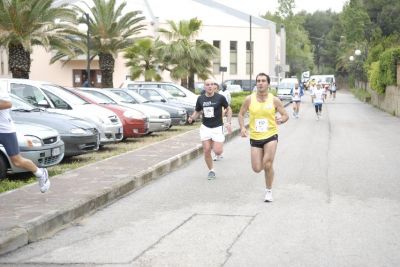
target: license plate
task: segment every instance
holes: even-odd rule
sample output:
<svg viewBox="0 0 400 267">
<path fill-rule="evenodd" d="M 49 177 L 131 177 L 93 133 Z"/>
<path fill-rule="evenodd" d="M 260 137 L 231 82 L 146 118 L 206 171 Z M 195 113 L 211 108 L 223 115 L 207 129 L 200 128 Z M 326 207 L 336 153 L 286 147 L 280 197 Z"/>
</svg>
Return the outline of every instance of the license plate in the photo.
<svg viewBox="0 0 400 267">
<path fill-rule="evenodd" d="M 56 156 L 60 154 L 61 153 L 61 149 L 59 148 L 54 148 L 54 150 L 53 148 L 51 152 L 52 156 Z"/>
</svg>

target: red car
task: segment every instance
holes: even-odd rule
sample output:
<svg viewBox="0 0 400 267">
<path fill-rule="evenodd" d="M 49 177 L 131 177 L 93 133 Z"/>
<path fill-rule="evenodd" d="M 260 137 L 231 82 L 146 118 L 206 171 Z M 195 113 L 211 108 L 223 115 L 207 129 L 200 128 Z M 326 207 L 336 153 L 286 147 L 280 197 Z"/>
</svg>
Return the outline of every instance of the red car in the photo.
<svg viewBox="0 0 400 267">
<path fill-rule="evenodd" d="M 64 89 L 67 90 L 87 101 L 91 103 L 99 105 L 112 111 L 119 117 L 123 125 L 123 139 L 135 137 L 139 137 L 147 134 L 149 127 L 149 119 L 141 112 L 133 109 L 127 108 L 97 97 L 78 89 L 66 88 Z"/>
</svg>

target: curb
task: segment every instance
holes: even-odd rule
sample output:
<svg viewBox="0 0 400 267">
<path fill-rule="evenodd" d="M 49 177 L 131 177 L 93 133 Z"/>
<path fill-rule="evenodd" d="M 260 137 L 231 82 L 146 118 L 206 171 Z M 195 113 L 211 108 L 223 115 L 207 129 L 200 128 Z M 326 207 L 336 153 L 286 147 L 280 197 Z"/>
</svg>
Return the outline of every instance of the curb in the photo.
<svg viewBox="0 0 400 267">
<path fill-rule="evenodd" d="M 69 206 L 53 212 L 45 214 L 32 220 L 8 230 L 0 231 L 0 255 L 10 252 L 28 244 L 52 235 L 63 228 L 70 223 L 79 218 L 89 214 L 94 211 L 142 187 L 151 181 L 155 180 L 168 173 L 177 169 L 191 160 L 196 158 L 202 154 L 203 150 L 202 145 L 199 144 L 179 154 L 160 162 L 152 167 L 133 176 L 116 182 L 109 188 L 100 192 L 96 192 L 91 196 L 77 201 Z M 240 133 L 240 128 L 232 130 L 231 134 L 224 135 L 227 142 Z"/>
</svg>

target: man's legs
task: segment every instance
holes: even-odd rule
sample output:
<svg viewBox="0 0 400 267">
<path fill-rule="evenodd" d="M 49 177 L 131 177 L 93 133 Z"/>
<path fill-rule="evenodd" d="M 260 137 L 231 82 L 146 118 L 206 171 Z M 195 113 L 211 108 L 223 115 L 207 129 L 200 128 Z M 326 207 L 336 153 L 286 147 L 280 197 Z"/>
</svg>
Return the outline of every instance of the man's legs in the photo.
<svg viewBox="0 0 400 267">
<path fill-rule="evenodd" d="M 213 143 L 215 143 L 210 139 L 208 140 L 206 140 L 202 141 L 204 157 L 206 164 L 209 170 L 208 177 L 209 180 L 217 178 L 216 177 L 215 172 L 213 168 L 213 161 L 211 153 L 213 147 Z"/>
<path fill-rule="evenodd" d="M 25 169 L 34 173 L 38 170 L 37 166 L 30 160 L 23 157 L 19 154 L 15 155 L 10 157 L 10 158 L 12 162 L 16 167 Z"/>
<path fill-rule="evenodd" d="M 32 172 L 37 178 L 39 183 L 39 187 L 41 192 L 44 193 L 50 188 L 50 181 L 48 178 L 48 173 L 46 169 L 45 168 L 41 169 L 40 169 L 30 160 L 23 157 L 19 154 L 13 156 L 9 156 L 12 162 L 16 167 L 25 169 Z"/>
<path fill-rule="evenodd" d="M 272 189 L 272 185 L 274 178 L 274 173 L 273 164 L 276 152 L 277 146 L 277 140 L 266 143 L 264 146 L 263 163 L 265 179 L 266 188 L 268 189 Z"/>
</svg>

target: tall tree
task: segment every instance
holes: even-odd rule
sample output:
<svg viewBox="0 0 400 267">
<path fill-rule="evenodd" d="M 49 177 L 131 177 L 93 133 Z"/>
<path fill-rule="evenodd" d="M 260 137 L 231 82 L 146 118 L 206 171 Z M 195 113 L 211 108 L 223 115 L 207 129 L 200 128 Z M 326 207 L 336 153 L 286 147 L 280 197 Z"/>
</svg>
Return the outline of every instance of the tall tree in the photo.
<svg viewBox="0 0 400 267">
<path fill-rule="evenodd" d="M 47 50 L 54 49 L 61 50 L 68 53 L 71 42 L 70 35 L 72 31 L 71 27 L 66 24 L 62 24 L 56 23 L 57 20 L 62 21 L 73 21 L 75 17 L 75 12 L 63 5 L 57 7 L 53 6 L 53 0 L 7 0 L 2 0 L 0 3 L 0 44 L 8 49 L 9 58 L 8 61 L 9 68 L 12 74 L 13 78 L 22 78 L 29 79 L 31 63 L 32 46 L 42 46 Z"/>
<path fill-rule="evenodd" d="M 301 73 L 305 71 L 313 69 L 312 55 L 310 42 L 308 38 L 308 35 L 303 26 L 304 20 L 304 16 L 297 16 L 293 15 L 293 10 L 295 6 L 294 0 L 279 0 L 280 5 L 278 11 L 274 14 L 267 13 L 264 17 L 265 18 L 275 22 L 278 26 L 279 29 L 281 25 L 285 27 L 286 35 L 286 54 L 287 56 L 286 61 L 290 67 L 289 77 L 295 75 L 300 77 Z"/>
<path fill-rule="evenodd" d="M 132 46 L 128 47 L 125 51 L 124 57 L 128 60 L 126 66 L 130 67 L 131 78 L 136 79 L 140 77 L 144 75 L 145 81 L 160 81 L 161 79 L 159 66 L 161 65 L 160 60 L 160 54 L 161 42 L 158 40 L 153 41 L 152 39 L 148 38 L 144 38 L 136 41 Z"/>
<path fill-rule="evenodd" d="M 210 69 L 211 65 L 211 61 L 215 58 L 218 50 L 212 45 L 200 40 L 195 40 L 195 38 L 198 34 L 202 24 L 202 22 L 196 18 L 193 18 L 188 21 L 184 20 L 177 23 L 171 20 L 167 21 L 169 29 L 163 28 L 159 30 L 161 34 L 165 36 L 170 42 L 164 46 L 163 53 L 163 59 L 168 65 L 163 67 L 171 71 L 171 77 L 174 79 L 180 79 L 182 85 L 194 91 L 194 77 L 196 74 L 201 78 L 207 78 L 211 73 Z"/>
<path fill-rule="evenodd" d="M 113 87 L 113 76 L 115 59 L 118 53 L 130 45 L 134 43 L 135 37 L 140 31 L 144 29 L 145 25 L 139 23 L 145 19 L 141 15 L 141 11 L 137 11 L 123 12 L 127 2 L 123 2 L 117 6 L 115 0 L 92 0 L 94 4 L 90 6 L 87 2 L 82 2 L 86 5 L 86 9 L 76 5 L 79 16 L 79 21 L 84 24 L 84 14 L 88 12 L 89 16 L 90 48 L 90 55 L 91 59 L 98 56 L 102 79 L 102 87 Z M 74 41 L 75 55 L 66 55 L 61 51 L 54 56 L 52 60 L 57 60 L 64 56 L 67 56 L 71 59 L 80 54 L 87 54 L 86 39 L 82 37 Z"/>
</svg>

